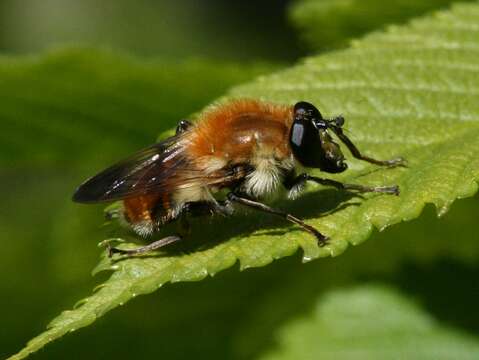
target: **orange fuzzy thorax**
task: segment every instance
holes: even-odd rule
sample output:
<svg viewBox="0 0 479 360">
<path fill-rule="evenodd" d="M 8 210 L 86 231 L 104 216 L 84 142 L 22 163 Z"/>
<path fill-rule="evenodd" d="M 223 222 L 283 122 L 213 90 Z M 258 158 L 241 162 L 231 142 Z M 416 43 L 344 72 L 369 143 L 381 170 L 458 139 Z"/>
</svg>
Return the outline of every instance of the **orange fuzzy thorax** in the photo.
<svg viewBox="0 0 479 360">
<path fill-rule="evenodd" d="M 292 106 L 277 105 L 253 100 L 237 100 L 216 106 L 202 114 L 190 138 L 189 152 L 193 158 L 201 158 L 207 156 L 212 156 L 235 162 L 247 161 L 259 147 L 271 149 L 276 157 L 287 157 L 290 153 L 288 142 L 289 131 L 292 121 Z"/>
</svg>

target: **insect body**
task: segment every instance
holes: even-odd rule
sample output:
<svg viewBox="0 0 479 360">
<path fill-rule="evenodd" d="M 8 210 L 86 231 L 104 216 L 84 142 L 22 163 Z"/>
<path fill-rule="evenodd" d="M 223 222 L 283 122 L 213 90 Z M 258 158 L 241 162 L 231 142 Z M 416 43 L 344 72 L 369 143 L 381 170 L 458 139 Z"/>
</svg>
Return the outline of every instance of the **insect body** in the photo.
<svg viewBox="0 0 479 360">
<path fill-rule="evenodd" d="M 252 100 L 237 100 L 215 107 L 203 114 L 195 125 L 183 119 L 178 125 L 176 135 L 141 151 L 129 158 L 105 170 L 83 183 L 74 194 L 74 201 L 88 203 L 123 200 L 122 216 L 135 232 L 145 237 L 156 232 L 165 224 L 189 214 L 232 214 L 234 203 L 279 216 L 298 225 L 316 237 L 322 246 L 328 238 L 311 226 L 294 216 L 263 204 L 260 200 L 277 191 L 282 186 L 289 190 L 290 197 L 295 197 L 308 181 L 343 189 L 364 192 L 377 192 L 398 195 L 398 186 L 371 187 L 353 184 L 344 184 L 333 180 L 295 173 L 298 167 L 318 168 L 329 173 L 337 173 L 346 170 L 347 166 L 339 146 L 331 137 L 332 132 L 349 148 L 354 157 L 379 165 L 388 166 L 404 164 L 404 160 L 400 158 L 382 161 L 362 155 L 342 130 L 344 119 L 340 116 L 330 119 L 323 118 L 317 108 L 306 102 L 299 102 L 293 106 L 276 105 Z M 153 250 L 170 243 L 180 240 L 180 236 L 169 236 L 134 250 L 110 249 L 111 253 L 138 254 Z M 221 199 L 218 195 L 222 189 L 228 193 Z"/>
</svg>

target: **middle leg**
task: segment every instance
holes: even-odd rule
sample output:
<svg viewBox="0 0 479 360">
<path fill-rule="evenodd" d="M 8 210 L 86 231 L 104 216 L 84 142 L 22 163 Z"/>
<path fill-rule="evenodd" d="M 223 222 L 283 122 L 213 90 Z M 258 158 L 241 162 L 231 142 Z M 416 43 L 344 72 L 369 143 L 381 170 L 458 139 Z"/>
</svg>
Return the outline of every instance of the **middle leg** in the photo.
<svg viewBox="0 0 479 360">
<path fill-rule="evenodd" d="M 374 187 L 357 184 L 344 183 L 330 179 L 321 178 L 309 175 L 310 174 L 303 173 L 292 179 L 284 183 L 285 188 L 291 191 L 289 193 L 295 193 L 301 190 L 304 185 L 307 181 L 311 181 L 319 184 L 328 186 L 332 186 L 338 189 L 344 190 L 348 190 L 357 191 L 361 193 L 374 192 L 378 193 L 382 193 L 394 195 L 399 195 L 399 188 L 397 185 L 391 186 L 378 186 Z"/>
<path fill-rule="evenodd" d="M 320 246 L 326 245 L 328 238 L 313 227 L 305 223 L 300 219 L 290 214 L 277 209 L 275 209 L 264 204 L 235 194 L 236 193 L 230 193 L 226 196 L 229 201 L 238 203 L 242 205 L 247 206 L 254 209 L 268 213 L 279 216 L 289 221 L 298 225 L 306 231 L 316 237 Z"/>
</svg>

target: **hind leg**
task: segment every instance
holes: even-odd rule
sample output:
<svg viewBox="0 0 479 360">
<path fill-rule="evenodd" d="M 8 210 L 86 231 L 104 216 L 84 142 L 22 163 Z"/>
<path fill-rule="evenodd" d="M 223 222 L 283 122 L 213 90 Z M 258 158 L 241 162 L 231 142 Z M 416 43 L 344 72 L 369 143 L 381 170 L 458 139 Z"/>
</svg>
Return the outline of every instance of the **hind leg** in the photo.
<svg viewBox="0 0 479 360">
<path fill-rule="evenodd" d="M 231 214 L 232 210 L 228 203 L 222 202 L 199 201 L 197 202 L 190 202 L 185 204 L 179 214 L 174 218 L 169 221 L 180 219 L 180 225 L 187 233 L 189 229 L 189 225 L 186 218 L 188 216 L 203 216 L 208 214 L 211 215 L 219 213 L 226 216 Z M 112 247 L 107 243 L 107 248 L 109 253 L 109 257 L 112 257 L 116 253 L 129 256 L 144 254 L 156 250 L 165 246 L 182 240 L 182 237 L 178 235 L 171 235 L 173 236 L 168 236 L 141 247 L 135 249 L 127 250 Z"/>
<path fill-rule="evenodd" d="M 109 257 L 111 257 L 116 253 L 129 256 L 147 253 L 158 249 L 162 247 L 181 240 L 181 237 L 175 235 L 173 236 L 169 236 L 165 237 L 147 245 L 134 249 L 127 250 L 121 249 L 115 247 L 111 247 L 108 243 L 107 246 Z"/>
</svg>

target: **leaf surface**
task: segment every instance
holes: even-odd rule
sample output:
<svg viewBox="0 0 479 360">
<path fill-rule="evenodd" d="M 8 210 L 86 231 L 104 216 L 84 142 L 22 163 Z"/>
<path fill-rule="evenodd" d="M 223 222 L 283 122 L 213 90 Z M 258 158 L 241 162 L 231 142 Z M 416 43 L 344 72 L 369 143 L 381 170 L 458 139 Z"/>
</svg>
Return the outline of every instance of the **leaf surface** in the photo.
<svg viewBox="0 0 479 360">
<path fill-rule="evenodd" d="M 479 339 L 446 327 L 426 313 L 419 306 L 390 288 L 377 285 L 370 285 L 338 291 L 331 291 L 317 301 L 307 318 L 297 319 L 292 321 L 279 330 L 279 346 L 261 359 L 386 359 L 401 358 L 414 359 L 476 359 L 479 355 Z"/>
<path fill-rule="evenodd" d="M 345 117 L 348 134 L 363 152 L 383 159 L 401 155 L 408 159 L 409 168 L 381 169 L 355 160 L 347 153 L 350 170 L 333 178 L 344 181 L 373 185 L 399 184 L 401 191 L 400 197 L 371 195 L 356 197 L 311 185 L 304 196 L 294 202 L 281 202 L 277 204 L 304 218 L 332 239 L 328 246 L 320 248 L 314 239 L 297 228 L 264 216 L 247 215 L 229 219 L 212 220 L 210 226 L 200 223 L 201 229 L 189 240 L 188 253 L 165 253 L 157 257 L 134 258 L 112 263 L 105 257 L 96 270 L 115 269 L 108 282 L 75 309 L 64 312 L 51 323 L 47 331 L 32 340 L 15 358 L 20 358 L 69 332 L 90 324 L 108 311 L 140 294 L 153 292 L 167 282 L 198 281 L 238 263 L 242 269 L 267 265 L 274 260 L 294 253 L 301 247 L 305 261 L 327 256 L 338 256 L 351 244 L 356 245 L 364 241 L 376 227 L 380 229 L 418 217 L 426 204 L 435 204 L 439 214 L 444 214 L 455 199 L 474 195 L 477 191 L 479 175 L 479 73 L 477 60 L 479 45 L 478 27 L 479 4 L 456 5 L 449 11 L 444 11 L 382 33 L 377 33 L 357 42 L 349 49 L 307 59 L 301 64 L 234 89 L 227 97 L 249 97 L 289 104 L 303 99 L 316 104 L 326 116 L 342 113 Z"/>
<path fill-rule="evenodd" d="M 391 24 L 401 24 L 413 18 L 438 9 L 445 8 L 454 2 L 454 0 L 427 0 L 419 1 L 397 0 L 390 2 L 386 2 L 379 0 L 301 0 L 293 3 L 289 14 L 292 24 L 299 30 L 302 37 L 314 50 L 329 50 L 347 46 L 352 39 L 376 30 L 380 30 Z"/>
</svg>

